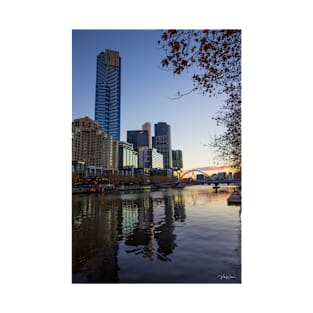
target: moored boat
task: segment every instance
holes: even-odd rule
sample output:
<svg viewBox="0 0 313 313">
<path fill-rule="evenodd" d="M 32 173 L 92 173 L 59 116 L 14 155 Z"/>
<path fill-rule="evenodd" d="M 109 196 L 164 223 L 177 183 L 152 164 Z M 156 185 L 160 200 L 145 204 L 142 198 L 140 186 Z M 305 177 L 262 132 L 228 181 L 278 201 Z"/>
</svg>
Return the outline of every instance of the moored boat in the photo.
<svg viewBox="0 0 313 313">
<path fill-rule="evenodd" d="M 241 203 L 241 195 L 239 191 L 234 191 L 229 197 L 227 200 L 228 205 L 240 205 Z"/>
</svg>

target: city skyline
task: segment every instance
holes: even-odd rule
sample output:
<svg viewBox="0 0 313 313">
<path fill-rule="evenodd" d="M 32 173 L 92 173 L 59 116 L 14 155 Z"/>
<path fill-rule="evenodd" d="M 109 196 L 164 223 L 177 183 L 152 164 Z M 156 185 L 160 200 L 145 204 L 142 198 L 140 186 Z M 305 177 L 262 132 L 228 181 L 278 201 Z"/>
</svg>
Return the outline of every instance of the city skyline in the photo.
<svg viewBox="0 0 313 313">
<path fill-rule="evenodd" d="M 73 103 L 72 120 L 86 116 L 95 119 L 94 113 L 95 109 L 97 55 L 106 49 L 118 51 L 121 58 L 121 108 L 120 141 L 126 141 L 127 130 L 140 129 L 142 124 L 148 121 L 153 125 L 163 121 L 171 126 L 172 149 L 178 149 L 183 151 L 185 169 L 215 165 L 214 156 L 207 145 L 214 135 L 222 132 L 222 128 L 216 126 L 216 122 L 212 118 L 223 104 L 222 99 L 216 99 L 194 93 L 177 100 L 171 99 L 178 90 L 182 92 L 192 88 L 191 78 L 187 75 L 175 76 L 161 69 L 160 62 L 164 56 L 162 51 L 158 49 L 157 42 L 161 32 L 156 30 L 142 31 L 137 30 L 119 31 L 98 30 L 78 31 L 73 30 Z M 132 45 L 127 44 L 129 41 Z"/>
</svg>

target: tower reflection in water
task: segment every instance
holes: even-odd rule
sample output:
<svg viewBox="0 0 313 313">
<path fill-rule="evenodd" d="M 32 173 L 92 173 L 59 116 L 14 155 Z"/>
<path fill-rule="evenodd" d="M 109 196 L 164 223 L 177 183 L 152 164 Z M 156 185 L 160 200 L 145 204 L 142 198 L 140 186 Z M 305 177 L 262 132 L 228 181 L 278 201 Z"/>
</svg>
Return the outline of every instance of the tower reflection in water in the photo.
<svg viewBox="0 0 313 313">
<path fill-rule="evenodd" d="M 73 234 L 72 254 L 73 260 L 73 282 L 118 282 L 118 263 L 117 259 L 118 251 L 118 244 L 117 240 L 118 230 L 118 223 L 119 207 L 117 201 L 98 201 L 89 200 L 86 208 L 82 205 L 79 213 L 73 220 L 72 230 Z"/>
<path fill-rule="evenodd" d="M 174 232 L 175 227 L 174 222 L 184 222 L 186 218 L 183 194 L 165 195 L 161 192 L 148 194 L 127 194 L 119 198 L 107 198 L 101 195 L 90 195 L 87 202 L 82 198 L 73 209 L 73 223 L 72 227 L 73 235 L 72 255 L 73 259 L 73 282 L 109 283 L 119 282 L 118 272 L 119 268 L 118 263 L 119 243 L 124 243 L 126 247 L 125 253 L 139 255 L 152 261 L 171 261 L 170 256 L 176 246 L 175 242 L 176 236 Z"/>
<path fill-rule="evenodd" d="M 125 238 L 125 245 L 137 247 L 133 249 L 127 249 L 126 252 L 129 253 L 141 254 L 152 261 L 156 259 L 163 261 L 168 261 L 172 260 L 168 256 L 172 253 L 175 248 L 175 243 L 176 235 L 174 235 L 174 219 L 184 221 L 185 217 L 184 207 L 182 197 L 179 198 L 171 196 L 162 197 L 158 193 L 152 197 L 146 196 L 141 198 L 135 203 L 130 203 L 130 205 L 123 206 L 123 221 L 127 225 L 132 225 L 128 228 L 131 231 L 124 230 Z M 136 218 L 130 219 L 129 211 Z M 174 210 L 176 214 L 172 214 Z"/>
</svg>

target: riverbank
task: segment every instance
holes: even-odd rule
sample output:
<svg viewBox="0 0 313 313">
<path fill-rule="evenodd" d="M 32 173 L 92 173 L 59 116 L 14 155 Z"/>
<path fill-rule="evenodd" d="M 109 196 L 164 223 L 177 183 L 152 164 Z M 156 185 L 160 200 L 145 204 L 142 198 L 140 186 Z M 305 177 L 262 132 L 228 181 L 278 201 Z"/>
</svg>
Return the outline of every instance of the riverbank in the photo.
<svg viewBox="0 0 313 313">
<path fill-rule="evenodd" d="M 196 185 L 204 185 L 193 182 L 188 183 L 184 182 L 173 182 L 171 183 L 152 184 L 146 185 L 139 185 L 135 184 L 129 185 L 124 185 L 104 184 L 95 184 L 81 185 L 77 186 L 77 185 L 72 186 L 72 194 L 95 193 L 107 193 L 123 191 L 145 191 L 161 189 L 168 188 L 172 188 L 183 189 L 184 187 Z M 241 204 L 241 195 L 239 191 L 235 191 L 234 194 L 229 197 L 229 204 Z M 219 188 L 222 190 L 225 185 L 221 184 L 221 185 L 210 187 L 217 192 Z M 228 183 L 226 187 L 231 187 Z M 237 193 L 239 193 L 239 198 L 237 194 Z M 206 185 L 210 186 L 210 184 Z"/>
<path fill-rule="evenodd" d="M 186 184 L 180 183 L 171 183 L 167 184 L 161 184 L 139 185 L 123 185 L 119 186 L 111 185 L 92 185 L 76 187 L 72 187 L 72 194 L 93 193 L 101 193 L 119 191 L 141 191 L 158 189 L 171 187 L 172 188 L 183 188 L 187 185 Z"/>
<path fill-rule="evenodd" d="M 116 185 L 90 185 L 86 186 L 72 187 L 72 194 L 93 193 L 102 193 L 115 191 L 117 190 L 115 186 Z"/>
</svg>

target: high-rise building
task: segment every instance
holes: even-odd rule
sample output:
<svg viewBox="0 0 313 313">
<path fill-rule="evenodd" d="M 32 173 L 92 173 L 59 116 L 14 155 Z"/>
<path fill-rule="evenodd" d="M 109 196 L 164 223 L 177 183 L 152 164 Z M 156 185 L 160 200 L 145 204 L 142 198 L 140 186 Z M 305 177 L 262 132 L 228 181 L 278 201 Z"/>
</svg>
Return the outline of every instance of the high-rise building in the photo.
<svg viewBox="0 0 313 313">
<path fill-rule="evenodd" d="M 112 139 L 112 167 L 114 170 L 119 168 L 119 141 L 117 141 L 113 140 L 113 137 Z"/>
<path fill-rule="evenodd" d="M 163 156 L 162 154 L 157 152 L 158 151 L 154 148 L 150 149 L 147 147 L 140 147 L 138 153 L 138 162 L 139 168 L 141 168 L 148 169 L 146 168 L 155 169 L 163 169 Z"/>
<path fill-rule="evenodd" d="M 218 172 L 217 175 L 217 179 L 220 180 L 225 180 L 226 178 L 226 172 Z"/>
<path fill-rule="evenodd" d="M 232 172 L 229 172 L 226 178 L 227 181 L 232 181 L 233 180 L 233 176 Z"/>
<path fill-rule="evenodd" d="M 205 183 L 206 179 L 204 174 L 197 174 L 196 177 L 196 181 L 199 183 L 203 183 L 201 184 Z"/>
<path fill-rule="evenodd" d="M 120 141 L 120 109 L 121 87 L 121 59 L 118 51 L 108 50 L 106 48 L 105 52 L 98 53 L 97 60 L 96 91 L 95 108 L 95 119 L 103 129 L 105 131 L 115 139 L 113 140 Z"/>
<path fill-rule="evenodd" d="M 147 130 L 131 130 L 127 131 L 127 142 L 133 144 L 134 148 L 134 149 L 138 150 L 138 148 L 143 147 L 149 147 L 149 135 Z"/>
<path fill-rule="evenodd" d="M 171 126 L 166 123 L 162 122 L 158 122 L 158 123 L 154 125 L 155 135 L 152 139 L 152 143 L 154 148 L 156 148 L 159 153 L 163 154 L 164 166 L 164 168 L 169 169 L 173 167 L 172 162 L 171 136 L 170 127 Z"/>
<path fill-rule="evenodd" d="M 116 144 L 112 137 L 103 130 L 98 123 L 87 117 L 83 117 L 85 118 L 75 119 L 72 123 L 72 161 L 77 162 L 83 162 L 87 166 L 91 166 L 100 167 L 104 169 L 117 169 L 116 160 Z"/>
<path fill-rule="evenodd" d="M 172 150 L 172 157 L 173 165 L 173 169 L 182 169 L 183 167 L 183 162 L 182 151 L 180 150 Z"/>
<path fill-rule="evenodd" d="M 144 130 L 148 131 L 148 146 L 151 150 L 152 146 L 152 139 L 151 126 L 150 122 L 145 122 L 142 126 L 142 130 Z"/>
<path fill-rule="evenodd" d="M 137 168 L 138 166 L 138 152 L 133 150 L 133 146 L 131 143 L 123 142 L 119 142 L 119 169 L 121 170 L 126 169 Z"/>
</svg>

